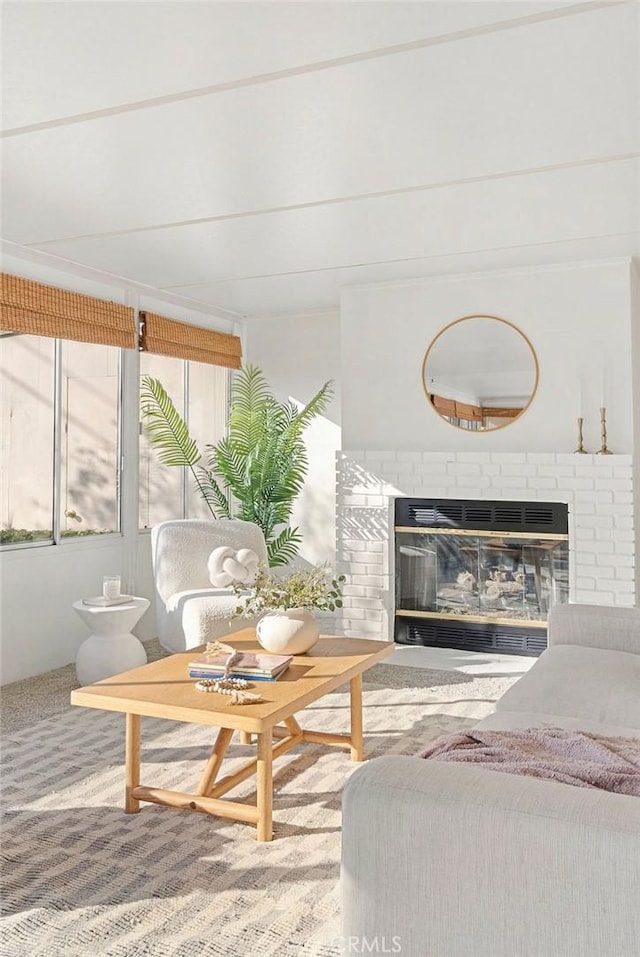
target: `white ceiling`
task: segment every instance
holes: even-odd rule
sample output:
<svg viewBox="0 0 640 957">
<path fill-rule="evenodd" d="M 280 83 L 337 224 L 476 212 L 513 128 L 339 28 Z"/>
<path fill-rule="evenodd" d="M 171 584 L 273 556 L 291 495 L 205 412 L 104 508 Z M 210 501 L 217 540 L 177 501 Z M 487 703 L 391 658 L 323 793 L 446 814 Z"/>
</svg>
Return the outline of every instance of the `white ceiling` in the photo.
<svg viewBox="0 0 640 957">
<path fill-rule="evenodd" d="M 252 318 L 336 306 L 343 286 L 474 270 L 638 253 L 640 124 L 638 87 L 639 3 L 591 2 L 266 2 L 3 3 L 3 235 L 6 239 Z"/>
</svg>

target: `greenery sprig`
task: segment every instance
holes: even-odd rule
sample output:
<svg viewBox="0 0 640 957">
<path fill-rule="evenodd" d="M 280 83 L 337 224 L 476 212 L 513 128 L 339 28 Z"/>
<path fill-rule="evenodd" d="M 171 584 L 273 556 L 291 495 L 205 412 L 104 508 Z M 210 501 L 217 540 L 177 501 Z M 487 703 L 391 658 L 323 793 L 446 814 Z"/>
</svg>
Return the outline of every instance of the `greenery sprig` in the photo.
<svg viewBox="0 0 640 957">
<path fill-rule="evenodd" d="M 324 611 L 334 611 L 342 606 L 342 586 L 346 576 L 331 577 L 329 569 L 325 566 L 317 566 L 307 569 L 301 569 L 282 577 L 274 577 L 262 563 L 250 588 L 240 584 L 234 585 L 234 591 L 244 601 L 235 608 L 236 616 L 255 617 L 267 611 L 282 611 L 295 608 L 317 609 Z"/>
</svg>

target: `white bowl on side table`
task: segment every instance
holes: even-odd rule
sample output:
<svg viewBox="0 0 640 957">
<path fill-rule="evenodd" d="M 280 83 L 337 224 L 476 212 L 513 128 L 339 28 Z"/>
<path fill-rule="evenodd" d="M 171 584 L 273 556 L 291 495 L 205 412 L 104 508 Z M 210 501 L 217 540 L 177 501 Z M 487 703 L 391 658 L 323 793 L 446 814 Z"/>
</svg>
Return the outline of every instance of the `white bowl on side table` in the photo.
<svg viewBox="0 0 640 957">
<path fill-rule="evenodd" d="M 151 604 L 146 598 L 133 597 L 126 603 L 108 606 L 87 605 L 81 600 L 74 602 L 72 607 L 83 620 L 92 633 L 79 648 L 76 659 L 76 669 L 78 680 L 82 686 L 92 684 L 103 679 L 147 663 L 147 656 L 141 641 L 130 632 Z"/>
</svg>

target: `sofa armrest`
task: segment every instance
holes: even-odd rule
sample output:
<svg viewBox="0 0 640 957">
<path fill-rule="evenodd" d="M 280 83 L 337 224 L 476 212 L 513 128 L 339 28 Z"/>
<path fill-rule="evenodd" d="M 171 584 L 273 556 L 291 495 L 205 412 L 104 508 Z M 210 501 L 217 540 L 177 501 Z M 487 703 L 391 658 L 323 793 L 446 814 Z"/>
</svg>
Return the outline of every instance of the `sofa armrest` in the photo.
<svg viewBox="0 0 640 957">
<path fill-rule="evenodd" d="M 636 957 L 640 932 L 640 908 L 637 900 L 640 883 L 640 801 L 636 798 L 485 770 L 480 767 L 397 756 L 375 759 L 354 772 L 345 789 L 343 807 L 342 887 L 344 943 L 353 942 L 357 954 L 374 939 L 406 957 L 566 957 L 570 955 Z"/>
<path fill-rule="evenodd" d="M 550 610 L 548 620 L 548 645 L 573 644 L 640 654 L 640 609 L 636 608 L 574 604 L 560 604 Z"/>
</svg>

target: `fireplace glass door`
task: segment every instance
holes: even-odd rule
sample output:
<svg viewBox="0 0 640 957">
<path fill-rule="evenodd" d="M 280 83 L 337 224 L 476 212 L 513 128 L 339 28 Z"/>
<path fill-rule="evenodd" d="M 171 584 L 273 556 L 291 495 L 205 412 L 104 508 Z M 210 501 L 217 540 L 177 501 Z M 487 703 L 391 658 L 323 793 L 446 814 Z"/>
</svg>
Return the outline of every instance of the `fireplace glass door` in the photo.
<svg viewBox="0 0 640 957">
<path fill-rule="evenodd" d="M 568 601 L 568 543 L 565 536 L 543 535 L 539 537 L 497 532 L 471 533 L 465 530 L 434 529 L 396 533 L 396 614 L 423 617 L 449 617 L 471 621 L 495 621 L 546 626 L 547 613 L 553 605 Z"/>
</svg>

